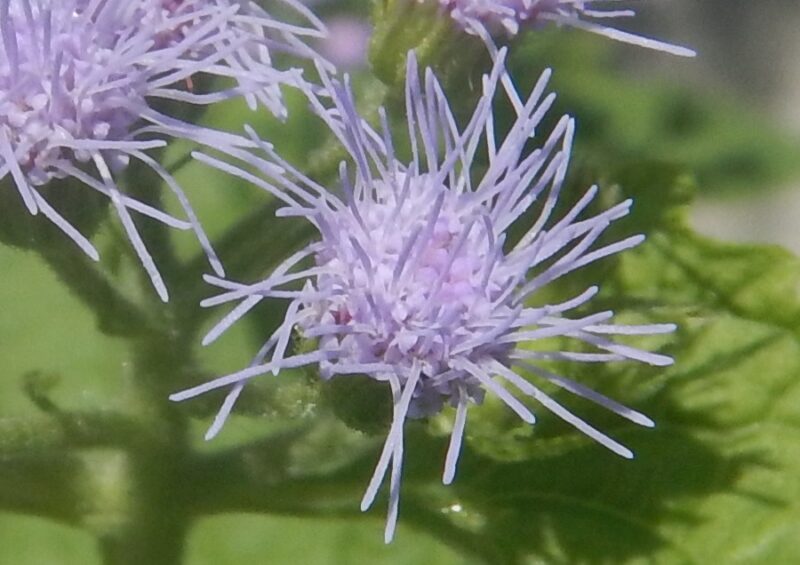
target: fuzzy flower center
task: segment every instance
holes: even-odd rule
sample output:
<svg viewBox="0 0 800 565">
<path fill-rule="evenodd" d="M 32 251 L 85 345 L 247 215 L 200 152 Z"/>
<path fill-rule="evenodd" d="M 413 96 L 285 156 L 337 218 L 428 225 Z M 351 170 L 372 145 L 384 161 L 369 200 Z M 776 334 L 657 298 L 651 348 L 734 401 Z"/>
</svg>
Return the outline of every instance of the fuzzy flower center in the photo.
<svg viewBox="0 0 800 565">
<path fill-rule="evenodd" d="M 335 240 L 325 239 L 316 259 L 322 271 L 317 280 L 317 292 L 326 299 L 310 305 L 316 314 L 304 324 L 306 330 L 334 323 L 339 330 L 323 337 L 321 347 L 339 352 L 337 362 L 323 367 L 323 376 L 347 371 L 349 365 L 386 364 L 397 375 L 397 365 L 410 369 L 417 362 L 423 371 L 411 415 L 425 415 L 441 409 L 442 401 L 456 394 L 456 381 L 466 384 L 479 396 L 474 379 L 450 365 L 453 356 L 476 360 L 487 355 L 500 361 L 504 359 L 508 346 L 481 339 L 494 315 L 505 316 L 511 311 L 507 305 L 496 302 L 509 281 L 497 264 L 498 255 L 490 225 L 480 214 L 465 213 L 466 198 L 424 176 L 409 179 L 399 174 L 394 187 L 381 187 L 376 191 L 382 199 L 359 202 L 360 216 L 338 213 L 331 229 L 337 236 Z"/>
<path fill-rule="evenodd" d="M 40 5 L 21 0 L 9 3 L 7 13 L 0 13 L 0 30 L 4 39 L 0 56 L 0 126 L 28 180 L 36 185 L 46 184 L 51 178 L 64 176 L 59 163 L 75 160 L 86 162 L 101 141 L 120 141 L 128 138 L 143 109 L 154 79 L 175 69 L 168 65 L 173 58 L 189 56 L 199 59 L 211 48 L 198 40 L 215 32 L 213 13 L 226 8 L 204 0 L 145 0 L 132 5 L 122 2 L 98 6 L 85 0 L 50 2 Z M 102 152 L 113 168 L 117 169 L 127 164 L 127 158 L 107 146 Z M 186 46 L 177 46 L 191 34 L 197 34 L 199 47 L 193 52 Z"/>
<path fill-rule="evenodd" d="M 66 149 L 64 145 L 75 139 L 112 140 L 124 138 L 136 118 L 129 109 L 142 101 L 141 86 L 125 67 L 119 69 L 115 48 L 119 38 L 112 27 L 86 25 L 86 14 L 56 4 L 48 11 L 32 6 L 32 21 L 28 21 L 18 3 L 13 3 L 7 16 L 2 19 L 4 42 L 3 55 L 0 59 L 0 125 L 8 142 L 14 147 L 23 169 L 32 183 L 41 185 L 60 173 L 52 166 L 60 160 L 70 156 L 85 162 L 91 156 L 88 150 Z M 31 27 L 36 33 L 27 32 Z"/>
</svg>

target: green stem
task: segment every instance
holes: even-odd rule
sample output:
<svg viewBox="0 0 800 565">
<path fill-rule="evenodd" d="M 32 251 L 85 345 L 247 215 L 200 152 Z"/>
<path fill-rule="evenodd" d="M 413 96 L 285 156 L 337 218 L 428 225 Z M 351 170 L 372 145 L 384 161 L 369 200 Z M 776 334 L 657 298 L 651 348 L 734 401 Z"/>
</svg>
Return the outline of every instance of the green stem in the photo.
<svg viewBox="0 0 800 565">
<path fill-rule="evenodd" d="M 187 533 L 190 527 L 190 519 L 186 512 L 187 498 L 191 493 L 191 488 L 185 483 L 187 458 L 181 449 L 168 443 L 160 445 L 150 445 L 129 451 L 120 467 L 122 495 L 117 489 L 112 489 L 110 508 L 115 509 L 114 498 L 122 496 L 123 500 L 118 504 L 119 512 L 111 512 L 106 515 L 99 513 L 98 527 L 94 530 L 98 536 L 103 562 L 109 565 L 145 564 L 152 565 L 172 565 L 181 563 Z M 102 500 L 102 492 L 94 498 Z"/>
<path fill-rule="evenodd" d="M 76 258 L 73 253 L 64 253 L 64 250 L 53 247 L 38 248 L 39 254 L 80 301 L 94 312 L 100 331 L 107 335 L 130 338 L 140 336 L 154 329 L 154 322 L 144 314 L 141 308 L 123 296 L 107 278 L 103 275 L 85 257 Z"/>
<path fill-rule="evenodd" d="M 145 218 L 134 218 L 137 228 L 146 248 L 151 255 L 168 288 L 173 287 L 173 282 L 177 279 L 181 269 L 181 263 L 176 254 L 172 239 L 173 230 L 161 222 Z M 163 195 L 167 188 L 164 182 L 143 162 L 133 161 L 126 171 L 124 179 L 127 186 L 125 192 L 162 210 Z M 144 269 L 138 267 L 139 259 L 134 256 L 132 246 L 128 245 L 127 249 L 137 267 L 140 282 L 144 292 L 149 293 L 153 292 L 151 280 Z M 154 301 L 153 303 L 158 311 L 162 313 L 161 304 Z"/>
<path fill-rule="evenodd" d="M 109 536 L 101 539 L 100 544 L 103 565 L 176 565 L 182 562 L 186 530 L 184 524 L 174 524 L 160 520 L 147 524 L 139 524 L 123 531 L 117 536 Z"/>
<path fill-rule="evenodd" d="M 71 524 L 79 523 L 81 502 L 80 493 L 73 487 L 82 473 L 82 463 L 70 453 L 53 451 L 45 453 L 32 452 L 12 457 L 3 456 L 0 460 L 0 507 L 7 511 L 46 517 Z"/>
</svg>

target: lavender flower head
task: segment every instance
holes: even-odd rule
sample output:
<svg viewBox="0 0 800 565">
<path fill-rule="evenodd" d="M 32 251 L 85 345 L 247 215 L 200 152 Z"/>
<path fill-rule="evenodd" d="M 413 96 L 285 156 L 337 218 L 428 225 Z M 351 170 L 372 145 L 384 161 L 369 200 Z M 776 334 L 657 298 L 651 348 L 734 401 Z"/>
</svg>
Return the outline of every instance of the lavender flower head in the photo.
<svg viewBox="0 0 800 565">
<path fill-rule="evenodd" d="M 237 167 L 205 155 L 199 158 L 270 190 L 287 204 L 281 215 L 305 217 L 319 229 L 320 239 L 288 258 L 267 279 L 249 286 L 207 276 L 223 293 L 202 302 L 205 306 L 240 301 L 207 335 L 204 344 L 214 340 L 260 301 L 271 296 L 291 300 L 284 322 L 265 343 L 249 368 L 170 396 L 178 402 L 221 387 L 230 391 L 206 438 L 217 434 L 247 381 L 259 375 L 305 365 L 317 365 L 324 380 L 362 374 L 387 384 L 393 399 L 393 419 L 378 463 L 361 504 L 368 509 L 391 466 L 386 541 L 391 540 L 397 521 L 405 419 L 435 415 L 447 404 L 456 408 L 455 420 L 445 460 L 443 482 L 450 483 L 454 478 L 469 405 L 482 402 L 486 393 L 495 395 L 526 422 L 534 423 L 534 413 L 512 391 L 535 400 L 591 438 L 625 458 L 633 457 L 630 450 L 573 414 L 513 369 L 522 367 L 545 381 L 596 403 L 639 425 L 653 426 L 651 419 L 577 383 L 536 365 L 546 360 L 600 362 L 630 359 L 663 367 L 673 359 L 613 342 L 608 335 L 642 335 L 672 332 L 674 324 L 614 325 L 610 311 L 576 317 L 568 312 L 587 304 L 599 289 L 594 286 L 563 302 L 536 307 L 527 305 L 528 299 L 570 272 L 641 243 L 642 235 L 603 245 L 596 243 L 607 227 L 630 211 L 630 200 L 595 215 L 585 213 L 598 191 L 593 186 L 563 216 L 553 217 L 566 172 L 575 122 L 565 115 L 537 150 L 527 151 L 528 142 L 556 96 L 544 94 L 550 73 L 545 71 L 504 136 L 495 131 L 492 105 L 504 72 L 505 47 L 499 53 L 491 74 L 483 78 L 482 95 L 469 122 L 460 130 L 439 84 L 429 69 L 421 83 L 413 51 L 409 53 L 406 84 L 406 114 L 412 157 L 407 165 L 396 156 L 385 113 L 380 134 L 357 115 L 349 87 L 325 76 L 334 108 L 312 102 L 347 149 L 356 167 L 352 178 L 343 162 L 339 173 L 343 198 L 336 197 L 283 162 L 265 145 L 270 162 L 241 151 L 238 155 L 248 166 Z M 524 347 L 531 342 L 559 336 L 592 346 L 593 352 L 548 351 Z M 511 247 L 506 240 L 507 229 L 532 209 L 539 214 L 526 234 Z M 314 351 L 286 355 L 292 330 L 318 343 Z M 288 176 L 275 175 L 268 163 L 277 161 Z M 249 167 L 260 169 L 262 176 L 249 173 Z"/>
<path fill-rule="evenodd" d="M 617 0 L 439 0 L 440 6 L 467 32 L 480 36 L 489 46 L 491 51 L 495 51 L 492 36 L 502 33 L 514 37 L 521 29 L 538 27 L 548 24 L 563 25 L 592 32 L 615 40 L 681 56 L 694 57 L 695 51 L 619 30 L 601 23 L 605 20 L 632 17 L 636 15 L 632 9 L 604 9 L 602 5 L 620 2 Z"/>
<path fill-rule="evenodd" d="M 281 0 L 275 4 L 293 11 L 307 25 L 294 25 L 275 18 L 253 0 L 139 0 L 132 3 L 117 2 L 117 16 L 127 19 L 128 25 L 138 25 L 141 29 L 153 31 L 155 46 L 159 48 L 175 47 L 193 35 L 206 41 L 193 45 L 185 43 L 181 49 L 185 58 L 199 61 L 213 56 L 221 66 L 211 71 L 201 68 L 197 71 L 215 73 L 236 80 L 251 109 L 255 109 L 257 103 L 264 105 L 277 117 L 286 118 L 287 112 L 279 87 L 286 79 L 286 74 L 273 69 L 273 52 L 285 53 L 318 61 L 319 55 L 306 45 L 305 40 L 327 38 L 326 26 L 299 0 Z M 200 99 L 189 97 L 188 101 L 200 103 Z"/>
<path fill-rule="evenodd" d="M 91 242 L 62 216 L 36 189 L 54 179 L 70 177 L 109 197 L 137 253 L 161 298 L 167 300 L 167 290 L 135 227 L 129 211 L 133 210 L 176 228 L 195 230 L 217 274 L 224 272 L 178 184 L 147 151 L 166 145 L 165 138 L 183 138 L 202 143 L 234 142 L 235 137 L 186 123 L 157 111 L 151 102 L 160 99 L 201 105 L 244 95 L 254 104 L 260 101 L 278 115 L 286 113 L 280 99 L 279 84 L 297 81 L 297 71 L 278 71 L 271 66 L 270 51 L 275 48 L 300 54 L 311 53 L 302 48 L 301 34 L 321 34 L 321 27 L 307 29 L 277 22 L 251 2 L 218 0 L 6 0 L 0 3 L 0 179 L 10 175 L 30 214 L 42 213 L 96 261 L 99 254 Z M 133 158 L 152 168 L 177 196 L 189 221 L 181 220 L 123 194 L 113 177 Z M 204 93 L 192 91 L 192 77 L 197 74 L 219 77 L 229 83 L 220 90 Z"/>
</svg>

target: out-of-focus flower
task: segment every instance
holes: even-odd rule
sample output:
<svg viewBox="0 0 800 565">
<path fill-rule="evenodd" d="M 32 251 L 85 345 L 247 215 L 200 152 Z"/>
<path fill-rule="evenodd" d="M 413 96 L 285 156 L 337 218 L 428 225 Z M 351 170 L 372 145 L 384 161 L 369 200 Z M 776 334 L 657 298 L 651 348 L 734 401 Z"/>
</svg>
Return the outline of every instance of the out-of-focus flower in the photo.
<svg viewBox="0 0 800 565">
<path fill-rule="evenodd" d="M 209 281 L 225 291 L 203 302 L 205 306 L 242 301 L 210 331 L 203 343 L 211 342 L 263 299 L 274 296 L 291 300 L 283 323 L 269 338 L 249 368 L 170 396 L 181 401 L 218 388 L 231 389 L 206 437 L 217 434 L 246 382 L 259 375 L 305 365 L 317 365 L 324 380 L 362 374 L 387 384 L 393 397 L 393 418 L 379 461 L 361 504 L 364 511 L 371 505 L 386 474 L 391 466 L 386 541 L 392 538 L 397 518 L 405 420 L 437 414 L 446 404 L 456 407 L 455 421 L 444 467 L 444 483 L 450 483 L 454 476 L 470 403 L 481 403 L 485 393 L 496 395 L 526 422 L 534 423 L 534 414 L 510 389 L 533 399 L 605 447 L 628 459 L 632 451 L 573 414 L 514 369 L 521 368 L 549 383 L 594 402 L 639 425 L 652 426 L 651 420 L 582 385 L 542 368 L 543 361 L 603 362 L 630 359 L 658 366 L 671 365 L 671 358 L 613 342 L 609 336 L 658 334 L 675 330 L 672 324 L 616 325 L 610 311 L 575 316 L 569 312 L 586 307 L 598 290 L 595 285 L 562 302 L 531 307 L 529 300 L 570 272 L 641 243 L 642 235 L 599 245 L 598 241 L 608 226 L 629 212 L 630 200 L 592 216 L 585 211 L 598 192 L 594 186 L 558 218 L 554 213 L 568 165 L 574 123 L 565 115 L 537 150 L 528 150 L 530 138 L 556 97 L 544 94 L 550 72 L 545 72 L 517 113 L 516 121 L 502 136 L 494 129 L 493 104 L 504 69 L 505 49 L 500 50 L 491 74 L 484 77 L 481 97 L 469 122 L 460 129 L 440 85 L 429 69 L 421 82 L 413 52 L 408 57 L 405 104 L 412 159 L 406 164 L 397 157 L 384 113 L 381 133 L 370 128 L 356 112 L 350 88 L 324 76 L 334 108 L 311 101 L 347 149 L 356 168 L 352 178 L 343 162 L 340 169 L 341 199 L 296 171 L 265 146 L 269 162 L 239 150 L 238 155 L 249 166 L 240 168 L 201 154 L 197 157 L 276 193 L 287 205 L 280 215 L 305 217 L 319 229 L 321 238 L 285 260 L 267 279 L 249 286 L 209 277 Z M 290 336 L 295 327 L 305 340 L 317 340 L 315 349 L 287 355 Z M 548 337 L 584 344 L 582 351 L 548 350 Z M 521 221 L 533 224 L 513 246 L 505 239 L 509 227 Z M 275 176 L 266 165 L 276 161 L 291 177 Z M 267 175 L 270 183 L 244 170 L 253 167 Z"/>
<path fill-rule="evenodd" d="M 358 69 L 364 67 L 367 63 L 368 47 L 372 28 L 369 22 L 363 19 L 351 16 L 340 16 L 326 20 L 328 35 L 321 41 L 320 50 L 323 56 L 340 69 Z"/>
<path fill-rule="evenodd" d="M 500 33 L 512 36 L 527 28 L 534 28 L 549 24 L 564 25 L 588 31 L 620 41 L 681 56 L 694 57 L 695 51 L 686 48 L 673 45 L 610 27 L 602 22 L 612 19 L 633 17 L 636 13 L 631 9 L 604 8 L 603 5 L 618 4 L 620 0 L 438 0 L 440 4 L 460 26 L 468 32 L 480 36 L 493 49 L 494 43 L 491 37 Z"/>
<path fill-rule="evenodd" d="M 172 177 L 147 151 L 164 146 L 167 138 L 183 138 L 205 144 L 236 143 L 234 136 L 193 125 L 161 113 L 152 103 L 159 99 L 202 105 L 239 96 L 262 102 L 279 116 L 285 113 L 280 97 L 280 84 L 297 80 L 298 71 L 278 71 L 272 67 L 271 53 L 276 50 L 305 55 L 312 53 L 301 41 L 303 35 L 321 35 L 321 24 L 307 28 L 277 22 L 254 3 L 229 0 L 6 0 L 0 4 L 0 178 L 11 177 L 29 212 L 44 214 L 96 261 L 98 254 L 91 242 L 71 224 L 36 189 L 55 178 L 70 177 L 108 196 L 121 220 L 129 238 L 162 299 L 169 297 L 164 283 L 133 222 L 131 209 L 174 227 L 195 230 L 217 274 L 224 273 L 184 194 Z M 125 168 L 132 157 L 153 169 L 177 196 L 189 221 L 180 220 L 122 193 L 114 175 Z M 221 89 L 209 92 L 193 92 L 193 77 L 205 75 L 221 79 Z"/>
</svg>

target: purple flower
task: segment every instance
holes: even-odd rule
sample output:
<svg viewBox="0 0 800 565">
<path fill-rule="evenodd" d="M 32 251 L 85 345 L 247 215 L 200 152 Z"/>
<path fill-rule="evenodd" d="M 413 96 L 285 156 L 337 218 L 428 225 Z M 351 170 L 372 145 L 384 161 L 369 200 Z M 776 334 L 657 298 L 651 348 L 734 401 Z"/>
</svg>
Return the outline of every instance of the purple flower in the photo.
<svg viewBox="0 0 800 565">
<path fill-rule="evenodd" d="M 504 73 L 505 49 L 500 50 L 491 74 L 483 78 L 482 95 L 468 124 L 460 128 L 435 77 L 429 69 L 421 82 L 414 54 L 409 52 L 406 85 L 406 114 L 412 158 L 407 164 L 396 155 L 384 113 L 381 132 L 374 131 L 356 112 L 350 88 L 322 74 L 332 98 L 333 109 L 313 99 L 313 105 L 348 150 L 356 169 L 351 177 L 344 162 L 340 169 L 340 198 L 302 175 L 264 146 L 270 160 L 259 159 L 242 150 L 235 155 L 262 172 L 270 181 L 208 156 L 196 157 L 264 187 L 288 204 L 279 215 L 305 217 L 318 228 L 321 238 L 288 258 L 267 279 L 249 286 L 210 277 L 206 278 L 224 292 L 203 302 L 205 307 L 238 300 L 239 304 L 209 332 L 203 343 L 210 343 L 265 297 L 290 299 L 284 323 L 271 335 L 249 368 L 170 396 L 172 400 L 184 400 L 221 387 L 230 391 L 206 438 L 216 435 L 245 384 L 258 375 L 304 365 L 317 365 L 324 380 L 362 373 L 387 384 L 393 397 L 393 419 L 377 467 L 361 504 L 364 511 L 371 505 L 386 474 L 391 466 L 386 541 L 392 539 L 398 512 L 404 421 L 436 414 L 447 404 L 457 409 L 444 468 L 443 482 L 453 481 L 470 403 L 481 403 L 486 393 L 495 395 L 524 420 L 533 424 L 535 415 L 510 389 L 533 399 L 605 447 L 628 459 L 632 451 L 571 413 L 513 369 L 522 368 L 552 384 L 594 402 L 639 425 L 653 426 L 651 419 L 577 383 L 540 367 L 544 360 L 591 362 L 635 360 L 661 367 L 672 363 L 672 358 L 612 342 L 610 335 L 647 335 L 674 331 L 674 324 L 616 325 L 609 310 L 581 316 L 569 313 L 586 305 L 599 290 L 595 285 L 562 302 L 532 307 L 529 299 L 574 270 L 640 244 L 642 235 L 602 245 L 597 242 L 609 225 L 629 212 L 631 200 L 594 215 L 586 212 L 598 189 L 592 186 L 565 214 L 554 215 L 568 163 L 575 122 L 565 115 L 536 150 L 528 151 L 529 141 L 556 96 L 544 94 L 550 73 L 545 71 L 504 136 L 496 132 L 492 106 Z M 554 336 L 591 346 L 592 351 L 547 350 L 544 340 L 533 350 L 525 345 Z M 527 233 L 512 246 L 506 240 L 507 229 L 532 209 L 539 213 Z M 292 330 L 317 343 L 313 351 L 286 355 Z M 289 176 L 274 173 L 274 162 Z"/>
<path fill-rule="evenodd" d="M 601 23 L 605 20 L 636 16 L 632 9 L 601 8 L 605 4 L 618 3 L 618 0 L 438 0 L 440 4 L 460 26 L 468 32 L 480 36 L 489 46 L 491 51 L 495 51 L 492 36 L 502 33 L 514 37 L 521 29 L 537 27 L 548 24 L 564 25 L 588 31 L 620 41 L 681 56 L 694 57 L 695 51 L 619 30 Z"/>
<path fill-rule="evenodd" d="M 286 112 L 279 86 L 286 81 L 286 73 L 273 68 L 273 53 L 286 53 L 309 59 L 318 59 L 318 55 L 304 43 L 306 39 L 326 39 L 327 33 L 323 24 L 303 3 L 296 0 L 281 0 L 277 3 L 291 9 L 306 25 L 295 25 L 276 19 L 253 0 L 140 0 L 130 3 L 119 0 L 115 4 L 116 17 L 127 26 L 135 26 L 152 34 L 155 47 L 159 49 L 178 47 L 182 59 L 209 62 L 208 66 L 198 67 L 196 72 L 213 74 L 235 80 L 251 108 L 255 109 L 257 100 L 278 117 L 285 118 Z M 187 96 L 184 90 L 182 99 L 195 103 L 210 103 L 210 98 Z M 235 94 L 234 90 L 223 93 L 225 98 Z"/>
<path fill-rule="evenodd" d="M 279 84 L 297 81 L 298 71 L 277 71 L 271 65 L 270 52 L 275 49 L 302 54 L 311 53 L 298 38 L 321 33 L 317 27 L 309 29 L 279 23 L 251 2 L 220 0 L 6 0 L 0 4 L 0 179 L 10 175 L 30 214 L 42 213 L 96 261 L 99 253 L 88 239 L 69 223 L 36 189 L 54 179 L 70 177 L 109 197 L 140 259 L 161 298 L 167 300 L 167 289 L 131 218 L 132 209 L 175 228 L 194 229 L 217 274 L 224 273 L 184 194 L 171 176 L 147 151 L 167 145 L 165 138 L 183 138 L 206 144 L 235 143 L 235 137 L 190 124 L 157 111 L 151 102 L 161 99 L 202 105 L 238 96 L 261 102 L 278 115 L 286 113 L 280 99 Z M 189 221 L 178 219 L 122 193 L 114 175 L 126 167 L 132 157 L 153 169 L 177 196 Z M 216 77 L 227 83 L 220 91 L 192 92 L 192 77 L 199 74 Z"/>
<path fill-rule="evenodd" d="M 367 56 L 369 49 L 369 43 L 372 32 L 372 27 L 369 22 L 363 19 L 350 16 L 339 16 L 330 18 L 326 22 L 330 34 L 320 43 L 320 49 L 326 58 L 340 69 L 356 70 L 367 66 Z"/>
</svg>

